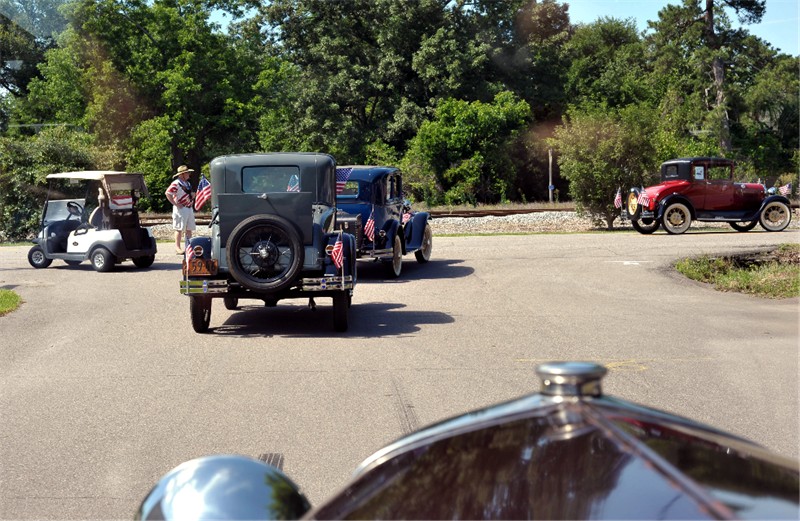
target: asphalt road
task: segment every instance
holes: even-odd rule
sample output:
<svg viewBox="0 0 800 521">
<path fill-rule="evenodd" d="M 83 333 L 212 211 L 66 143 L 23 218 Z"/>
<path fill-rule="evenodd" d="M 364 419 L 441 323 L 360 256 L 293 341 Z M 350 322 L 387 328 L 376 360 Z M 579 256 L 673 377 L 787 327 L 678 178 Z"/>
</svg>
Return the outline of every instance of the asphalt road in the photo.
<svg viewBox="0 0 800 521">
<path fill-rule="evenodd" d="M 47 270 L 28 267 L 25 247 L 0 247 L 0 287 L 16 290 L 25 301 L 20 309 L 0 320 L 0 519 L 131 519 L 142 498 L 161 475 L 183 461 L 205 454 L 234 453 L 274 458 L 316 504 L 342 486 L 360 461 L 383 445 L 420 426 L 472 409 L 538 390 L 534 365 L 551 360 L 593 360 L 609 366 L 604 392 L 690 417 L 751 439 L 786 456 L 798 458 L 798 299 L 773 301 L 737 294 L 720 293 L 674 274 L 669 265 L 680 256 L 749 251 L 800 239 L 798 232 L 705 232 L 673 236 L 628 233 L 435 238 L 432 262 L 422 266 L 408 255 L 399 281 L 385 281 L 379 265 L 361 263 L 347 334 L 334 334 L 330 299 L 320 299 L 314 312 L 298 299 L 267 309 L 259 301 L 244 301 L 240 311 L 228 311 L 216 300 L 209 335 L 196 335 L 191 328 L 187 298 L 178 294 L 179 257 L 162 252 L 150 270 L 138 270 L 129 262 L 108 274 L 94 273 L 87 263 L 75 269 L 57 261 Z"/>
</svg>

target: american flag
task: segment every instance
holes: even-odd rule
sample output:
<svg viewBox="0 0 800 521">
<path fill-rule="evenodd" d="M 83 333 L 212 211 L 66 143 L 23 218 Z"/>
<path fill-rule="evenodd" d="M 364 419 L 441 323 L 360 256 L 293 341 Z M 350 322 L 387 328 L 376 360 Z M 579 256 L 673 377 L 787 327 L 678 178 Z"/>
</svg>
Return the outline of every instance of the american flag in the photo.
<svg viewBox="0 0 800 521">
<path fill-rule="evenodd" d="M 190 244 L 190 240 L 187 238 L 185 242 L 186 247 L 185 248 L 185 259 L 187 263 L 194 258 L 194 254 L 192 246 Z"/>
<path fill-rule="evenodd" d="M 205 203 L 211 198 L 211 185 L 207 178 L 203 174 L 199 183 L 194 205 L 195 210 L 200 210 Z"/>
<path fill-rule="evenodd" d="M 352 168 L 336 168 L 336 194 L 341 193 L 352 172 Z"/>
<path fill-rule="evenodd" d="M 293 174 L 290 179 L 288 183 L 286 191 L 289 192 L 300 192 L 299 177 L 295 174 Z"/>
<path fill-rule="evenodd" d="M 781 186 L 778 190 L 781 195 L 786 196 L 790 194 L 791 193 L 792 185 L 793 184 L 789 183 L 788 184 Z"/>
<path fill-rule="evenodd" d="M 374 241 L 374 235 L 375 223 L 373 213 L 371 213 L 364 227 L 364 232 L 366 236 L 370 241 Z"/>
<path fill-rule="evenodd" d="M 614 204 L 615 208 L 621 208 L 622 204 L 621 188 L 618 188 L 617 192 L 616 192 L 614 200 Z"/>
<path fill-rule="evenodd" d="M 650 202 L 649 198 L 645 190 L 642 190 L 639 195 L 637 202 L 644 207 L 648 207 Z"/>
<path fill-rule="evenodd" d="M 133 204 L 133 199 L 131 195 L 124 195 L 119 194 L 115 195 L 112 195 L 110 205 L 111 209 L 127 209 L 132 208 Z"/>
<path fill-rule="evenodd" d="M 331 252 L 331 258 L 333 262 L 337 269 L 341 269 L 343 264 L 343 244 L 342 239 L 341 232 Z"/>
</svg>

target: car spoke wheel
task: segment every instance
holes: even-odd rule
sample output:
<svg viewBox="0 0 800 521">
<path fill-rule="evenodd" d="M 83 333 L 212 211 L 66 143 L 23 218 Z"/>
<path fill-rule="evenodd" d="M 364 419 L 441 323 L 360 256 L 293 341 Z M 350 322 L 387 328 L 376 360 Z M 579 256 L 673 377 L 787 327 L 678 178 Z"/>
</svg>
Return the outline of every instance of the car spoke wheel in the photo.
<svg viewBox="0 0 800 521">
<path fill-rule="evenodd" d="M 671 234 L 681 234 L 688 230 L 692 222 L 691 214 L 687 206 L 682 203 L 671 203 L 666 209 L 663 215 L 662 223 L 666 231 Z"/>
<path fill-rule="evenodd" d="M 400 276 L 402 269 L 402 243 L 399 234 L 395 234 L 391 260 L 384 262 L 386 273 L 390 278 L 397 278 Z"/>
<path fill-rule="evenodd" d="M 227 245 L 227 261 L 232 276 L 245 287 L 257 291 L 277 291 L 289 287 L 294 281 L 295 276 L 303 265 L 303 248 L 298 234 L 292 224 L 279 216 L 269 215 L 257 215 L 244 220 L 234 228 Z"/>
<path fill-rule="evenodd" d="M 649 218 L 637 220 L 631 220 L 632 227 L 637 231 L 642 234 L 651 234 L 655 232 L 661 226 L 657 219 Z"/>
<path fill-rule="evenodd" d="M 427 263 L 430 259 L 432 251 L 432 230 L 429 224 L 426 224 L 423 235 L 422 243 L 420 249 L 415 252 L 415 257 L 419 263 Z"/>
<path fill-rule="evenodd" d="M 52 259 L 48 259 L 45 254 L 41 246 L 37 245 L 31 248 L 28 253 L 28 260 L 31 266 L 38 269 L 46 268 L 52 263 Z"/>
<path fill-rule="evenodd" d="M 234 297 L 224 297 L 223 301 L 224 305 L 227 310 L 236 310 L 238 307 L 238 298 Z"/>
<path fill-rule="evenodd" d="M 347 331 L 348 327 L 348 310 L 350 297 L 348 291 L 341 291 L 334 294 L 332 298 L 334 326 L 334 331 L 341 332 Z"/>
<path fill-rule="evenodd" d="M 745 232 L 749 231 L 755 227 L 758 223 L 758 220 L 747 222 L 729 222 L 730 226 L 735 230 L 739 232 Z"/>
<path fill-rule="evenodd" d="M 200 333 L 204 333 L 208 331 L 210 322 L 212 303 L 211 297 L 195 296 L 190 298 L 190 311 L 192 326 L 195 332 Z"/>
<path fill-rule="evenodd" d="M 91 253 L 91 260 L 93 268 L 98 272 L 108 272 L 112 270 L 116 262 L 116 258 L 110 251 L 103 247 L 98 247 Z"/>
<path fill-rule="evenodd" d="M 759 218 L 759 222 L 764 229 L 771 232 L 776 232 L 784 230 L 789 224 L 791 220 L 791 212 L 788 206 L 784 203 L 780 201 L 774 201 L 767 204 L 762 211 Z"/>
<path fill-rule="evenodd" d="M 153 264 L 155 259 L 155 255 L 150 255 L 148 256 L 136 257 L 132 259 L 134 265 L 140 268 L 145 268 L 149 267 Z"/>
</svg>

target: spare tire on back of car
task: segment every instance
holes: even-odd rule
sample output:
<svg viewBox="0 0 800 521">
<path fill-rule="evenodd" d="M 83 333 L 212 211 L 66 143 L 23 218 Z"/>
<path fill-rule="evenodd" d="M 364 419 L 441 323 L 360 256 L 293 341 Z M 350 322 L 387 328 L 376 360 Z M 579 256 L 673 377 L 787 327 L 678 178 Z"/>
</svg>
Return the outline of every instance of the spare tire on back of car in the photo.
<svg viewBox="0 0 800 521">
<path fill-rule="evenodd" d="M 304 261 L 304 251 L 300 236 L 295 227 L 287 220 L 279 216 L 263 214 L 246 218 L 234 228 L 229 237 L 226 247 L 227 264 L 231 275 L 244 287 L 254 291 L 265 292 L 276 292 L 291 286 Z"/>
</svg>

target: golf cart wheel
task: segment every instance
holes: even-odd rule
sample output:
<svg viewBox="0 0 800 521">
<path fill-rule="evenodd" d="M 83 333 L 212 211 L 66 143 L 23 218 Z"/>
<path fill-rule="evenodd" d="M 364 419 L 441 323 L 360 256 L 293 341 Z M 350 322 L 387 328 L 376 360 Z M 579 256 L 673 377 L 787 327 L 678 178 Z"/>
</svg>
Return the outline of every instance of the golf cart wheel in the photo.
<svg viewBox="0 0 800 521">
<path fill-rule="evenodd" d="M 692 220 L 691 214 L 689 208 L 683 203 L 676 202 L 671 204 L 665 209 L 662 220 L 662 223 L 666 231 L 670 234 L 681 234 L 688 230 L 691 224 Z"/>
<path fill-rule="evenodd" d="M 399 234 L 395 234 L 392 253 L 392 257 L 389 261 L 384 261 L 384 265 L 388 278 L 397 278 L 400 276 L 402 269 L 402 243 Z"/>
<path fill-rule="evenodd" d="M 429 224 L 426 224 L 423 235 L 422 244 L 420 249 L 415 252 L 415 256 L 419 264 L 420 263 L 427 263 L 430 259 L 432 251 L 432 230 Z"/>
<path fill-rule="evenodd" d="M 190 311 L 192 326 L 195 332 L 200 333 L 206 333 L 209 328 L 212 304 L 212 298 L 205 296 L 192 296 L 190 299 Z"/>
<path fill-rule="evenodd" d="M 112 270 L 116 262 L 116 258 L 110 251 L 103 247 L 97 247 L 92 253 L 90 258 L 93 268 L 98 272 L 108 272 Z"/>
<path fill-rule="evenodd" d="M 334 330 L 338 332 L 343 332 L 347 331 L 348 327 L 349 292 L 345 291 L 338 292 L 332 297 L 334 325 Z"/>
<path fill-rule="evenodd" d="M 132 259 L 134 265 L 140 268 L 147 268 L 153 265 L 155 259 L 155 255 L 147 255 L 149 256 L 136 257 Z"/>
<path fill-rule="evenodd" d="M 28 260 L 32 267 L 39 269 L 46 268 L 52 263 L 52 259 L 47 258 L 41 246 L 37 245 L 31 248 L 28 253 Z"/>
<path fill-rule="evenodd" d="M 303 264 L 304 250 L 298 233 L 290 222 L 280 216 L 272 215 L 256 215 L 244 220 L 234 228 L 227 243 L 227 261 L 231 275 L 244 287 L 252 290 L 264 292 L 275 292 L 286 288 L 293 284 L 296 276 Z"/>
<path fill-rule="evenodd" d="M 638 232 L 642 234 L 651 234 L 655 232 L 660 227 L 660 223 L 656 219 L 650 218 L 643 219 L 631 220 L 631 224 L 634 229 Z"/>
<path fill-rule="evenodd" d="M 224 297 L 223 299 L 224 307 L 228 310 L 236 310 L 238 307 L 238 298 L 236 297 Z"/>
<path fill-rule="evenodd" d="M 729 222 L 730 226 L 735 230 L 739 232 L 746 232 L 751 230 L 758 224 L 758 220 L 747 222 Z"/>
<path fill-rule="evenodd" d="M 759 221 L 762 227 L 766 230 L 772 232 L 778 232 L 784 230 L 789 224 L 791 220 L 791 211 L 787 205 L 780 201 L 772 201 L 765 206 L 760 214 Z"/>
</svg>

